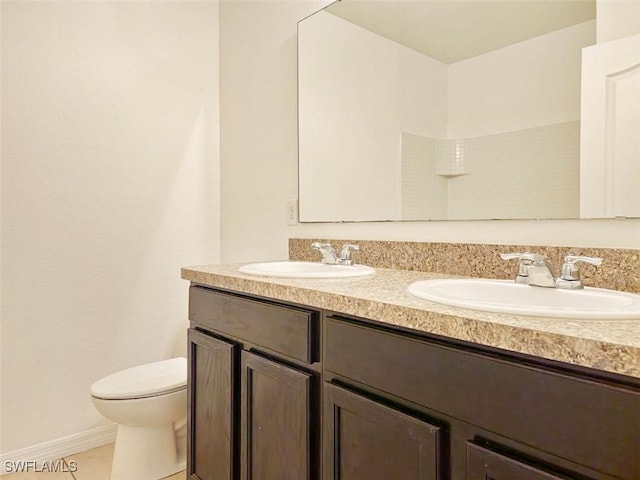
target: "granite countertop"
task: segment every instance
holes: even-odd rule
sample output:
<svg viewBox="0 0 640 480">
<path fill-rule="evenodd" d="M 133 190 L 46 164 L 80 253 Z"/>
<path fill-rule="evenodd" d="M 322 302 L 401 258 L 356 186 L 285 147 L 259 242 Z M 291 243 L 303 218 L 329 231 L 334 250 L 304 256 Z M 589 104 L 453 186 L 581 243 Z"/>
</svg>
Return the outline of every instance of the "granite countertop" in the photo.
<svg viewBox="0 0 640 480">
<path fill-rule="evenodd" d="M 484 312 L 442 305 L 417 298 L 406 292 L 407 286 L 417 280 L 448 277 L 447 275 L 424 272 L 378 268 L 373 276 L 336 279 L 300 279 L 252 276 L 238 273 L 239 264 L 186 267 L 182 269 L 182 278 L 195 283 L 302 304 L 366 318 L 384 323 L 465 341 L 634 377 L 640 378 L 640 320 L 578 320 L 536 317 Z"/>
</svg>

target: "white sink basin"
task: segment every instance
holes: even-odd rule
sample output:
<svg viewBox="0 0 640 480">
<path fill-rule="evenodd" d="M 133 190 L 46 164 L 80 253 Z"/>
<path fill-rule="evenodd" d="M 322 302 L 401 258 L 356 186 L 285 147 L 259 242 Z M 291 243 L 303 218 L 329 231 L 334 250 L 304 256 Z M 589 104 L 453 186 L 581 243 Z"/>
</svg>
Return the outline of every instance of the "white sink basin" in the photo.
<svg viewBox="0 0 640 480">
<path fill-rule="evenodd" d="M 407 289 L 410 294 L 436 303 L 476 310 L 524 315 L 579 319 L 613 320 L 628 319 L 640 320 L 640 295 L 603 289 L 585 287 L 580 290 L 567 290 L 529 286 L 505 280 L 477 279 L 439 279 L 414 282 Z"/>
<path fill-rule="evenodd" d="M 371 267 L 363 265 L 354 265 L 350 266 L 340 265 L 329 265 L 318 262 L 286 261 L 281 261 L 277 262 L 253 263 L 238 268 L 241 273 L 262 276 L 299 278 L 341 278 L 365 276 L 373 274 L 376 271 Z"/>
</svg>

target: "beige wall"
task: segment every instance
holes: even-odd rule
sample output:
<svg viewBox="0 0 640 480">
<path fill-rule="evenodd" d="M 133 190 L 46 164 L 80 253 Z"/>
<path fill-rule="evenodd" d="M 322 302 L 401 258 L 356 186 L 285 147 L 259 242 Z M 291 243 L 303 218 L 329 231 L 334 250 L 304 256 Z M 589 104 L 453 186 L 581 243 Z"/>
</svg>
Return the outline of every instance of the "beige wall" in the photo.
<svg viewBox="0 0 640 480">
<path fill-rule="evenodd" d="M 218 4 L 214 2 L 21 2 L 2 1 L 2 305 L 1 374 L 2 393 L 1 444 L 2 455 L 92 429 L 105 423 L 90 403 L 89 388 L 92 382 L 119 369 L 169 357 L 184 338 L 187 304 L 187 284 L 179 279 L 182 265 L 215 262 L 219 259 L 218 115 Z"/>
<path fill-rule="evenodd" d="M 448 103 L 448 138 L 469 138 L 579 120 L 580 112 L 581 48 L 595 43 L 596 21 L 590 21 L 552 32 L 496 50 L 450 65 L 448 69 L 449 98 Z"/>
<path fill-rule="evenodd" d="M 637 34 L 640 34 L 640 2 L 637 0 L 597 0 L 597 42 L 602 43 Z"/>
<path fill-rule="evenodd" d="M 604 219 L 602 220 L 508 220 L 486 221 L 381 222 L 305 224 L 289 228 L 289 238 L 322 238 L 386 240 L 427 242 L 535 245 L 624 248 L 640 248 L 640 219 Z"/>
<path fill-rule="evenodd" d="M 297 21 L 330 3 L 326 1 L 224 1 L 220 4 L 221 192 L 221 256 L 223 262 L 287 258 L 287 241 L 286 200 L 297 198 L 297 74 L 296 43 Z"/>
<path fill-rule="evenodd" d="M 445 138 L 447 121 L 447 65 L 329 13 L 323 12 L 303 21 L 299 33 L 300 60 L 298 77 L 301 86 L 298 100 L 301 106 L 299 124 L 299 149 L 301 161 L 299 165 L 300 218 L 307 221 L 346 220 L 401 220 L 401 177 L 400 160 L 401 132 L 435 138 Z M 328 184 L 331 192 L 340 193 L 327 195 Z"/>
</svg>

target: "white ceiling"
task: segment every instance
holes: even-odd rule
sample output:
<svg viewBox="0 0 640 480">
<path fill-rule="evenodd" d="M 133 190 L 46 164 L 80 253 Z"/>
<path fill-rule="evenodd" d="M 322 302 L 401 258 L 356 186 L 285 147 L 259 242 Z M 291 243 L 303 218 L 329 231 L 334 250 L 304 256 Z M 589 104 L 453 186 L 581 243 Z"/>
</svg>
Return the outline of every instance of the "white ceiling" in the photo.
<svg viewBox="0 0 640 480">
<path fill-rule="evenodd" d="M 595 0 L 380 0 L 343 0 L 330 5 L 327 10 L 356 24 L 448 64 L 453 63 L 515 43 L 596 18 Z"/>
</svg>

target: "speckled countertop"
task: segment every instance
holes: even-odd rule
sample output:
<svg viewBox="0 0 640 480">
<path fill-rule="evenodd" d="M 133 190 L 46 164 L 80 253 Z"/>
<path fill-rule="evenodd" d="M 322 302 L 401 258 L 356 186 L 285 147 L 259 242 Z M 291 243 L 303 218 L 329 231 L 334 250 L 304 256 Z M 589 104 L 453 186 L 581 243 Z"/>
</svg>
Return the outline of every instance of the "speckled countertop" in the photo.
<svg viewBox="0 0 640 480">
<path fill-rule="evenodd" d="M 297 303 L 371 319 L 376 321 L 461 340 L 634 377 L 640 378 L 640 320 L 610 320 L 606 321 L 555 319 L 483 312 L 441 305 L 414 297 L 405 291 L 413 281 L 448 277 L 443 274 L 432 274 L 424 272 L 376 268 L 376 274 L 365 277 L 334 279 L 298 279 L 254 276 L 238 273 L 239 265 L 210 265 L 182 268 L 182 278 L 200 284 Z"/>
</svg>

